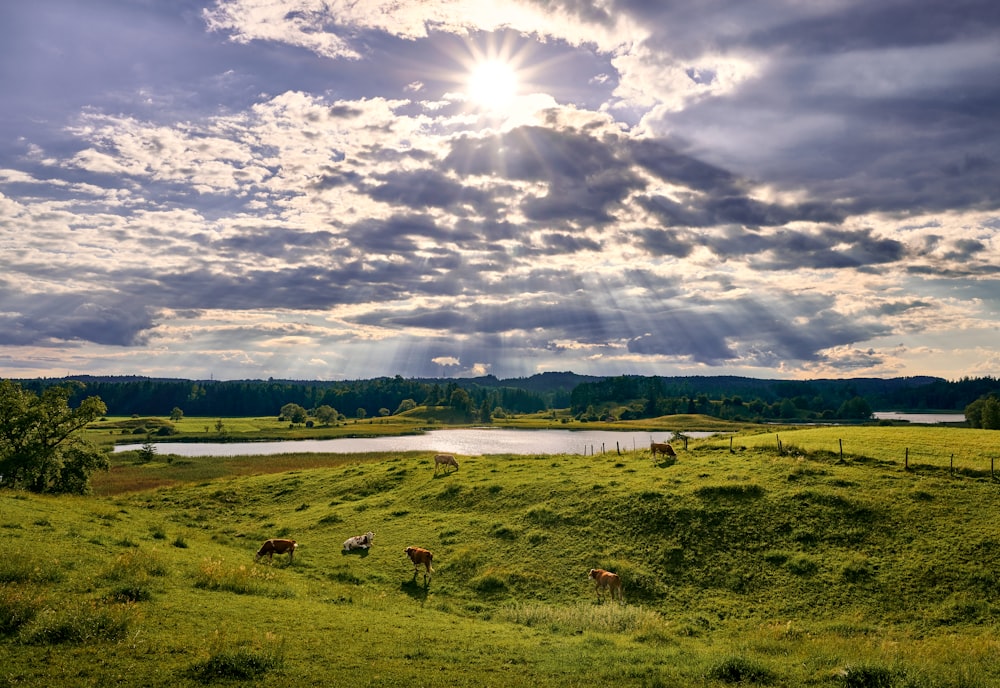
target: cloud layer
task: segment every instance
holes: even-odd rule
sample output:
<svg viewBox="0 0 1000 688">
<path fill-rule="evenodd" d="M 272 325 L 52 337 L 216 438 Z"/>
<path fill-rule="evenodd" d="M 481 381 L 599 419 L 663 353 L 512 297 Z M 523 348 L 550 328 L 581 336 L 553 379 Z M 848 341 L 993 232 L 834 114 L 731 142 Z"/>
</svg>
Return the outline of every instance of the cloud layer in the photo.
<svg viewBox="0 0 1000 688">
<path fill-rule="evenodd" d="M 599 374 L 731 374 L 794 377 L 996 374 L 1000 205 L 1000 11 L 990 2 L 750 2 L 652 3 L 629 0 L 541 2 L 339 2 L 330 0 L 158 2 L 48 0 L 0 9 L 0 82 L 6 103 L 0 139 L 0 374 L 13 377 L 75 373 L 215 377 L 352 378 L 382 375 L 526 375 L 550 369 Z M 519 77 L 519 94 L 505 110 L 489 110 L 470 100 L 468 81 L 477 60 L 505 61 Z"/>
</svg>

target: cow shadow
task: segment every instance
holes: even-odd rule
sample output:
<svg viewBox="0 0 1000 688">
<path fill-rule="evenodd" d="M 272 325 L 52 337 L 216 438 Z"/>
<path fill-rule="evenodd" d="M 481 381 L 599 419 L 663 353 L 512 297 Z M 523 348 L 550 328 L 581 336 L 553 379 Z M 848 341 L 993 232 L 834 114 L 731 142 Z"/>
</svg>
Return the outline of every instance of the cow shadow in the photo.
<svg viewBox="0 0 1000 688">
<path fill-rule="evenodd" d="M 417 574 L 411 579 L 400 584 L 400 590 L 414 599 L 422 602 L 426 601 L 429 591 L 430 580 L 419 580 Z"/>
<path fill-rule="evenodd" d="M 341 551 L 342 556 L 358 556 L 362 558 L 368 557 L 371 549 L 364 548 L 359 549 L 345 550 Z"/>
<path fill-rule="evenodd" d="M 677 463 L 677 459 L 674 457 L 669 457 L 669 456 L 659 461 L 654 460 L 654 467 L 664 468 L 669 467 Z"/>
</svg>

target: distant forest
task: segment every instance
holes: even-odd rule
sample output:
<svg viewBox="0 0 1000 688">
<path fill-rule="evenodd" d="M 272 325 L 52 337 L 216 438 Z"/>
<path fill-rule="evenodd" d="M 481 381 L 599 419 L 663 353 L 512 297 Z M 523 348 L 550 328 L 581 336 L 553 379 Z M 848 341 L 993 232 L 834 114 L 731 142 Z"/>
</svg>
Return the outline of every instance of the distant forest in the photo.
<svg viewBox="0 0 1000 688">
<path fill-rule="evenodd" d="M 456 379 L 405 379 L 400 376 L 348 381 L 315 381 L 267 380 L 218 381 L 120 377 L 73 376 L 68 378 L 19 380 L 23 388 L 39 392 L 45 387 L 74 381 L 84 383 L 69 401 L 72 405 L 89 396 L 99 396 L 107 406 L 109 415 L 169 415 L 178 408 L 184 415 L 202 417 L 277 416 L 286 404 L 296 404 L 310 411 L 326 406 L 349 418 L 383 416 L 417 406 L 451 406 L 464 412 L 470 420 L 488 421 L 504 415 L 568 409 L 579 420 L 635 419 L 682 413 L 699 413 L 727 419 L 754 421 L 867 419 L 874 410 L 941 411 L 963 412 L 974 402 L 1000 398 L 1000 379 L 989 377 L 950 381 L 933 377 L 826 379 L 796 381 L 724 376 L 661 377 L 639 376 L 598 377 L 556 372 L 502 380 L 492 376 Z"/>
</svg>

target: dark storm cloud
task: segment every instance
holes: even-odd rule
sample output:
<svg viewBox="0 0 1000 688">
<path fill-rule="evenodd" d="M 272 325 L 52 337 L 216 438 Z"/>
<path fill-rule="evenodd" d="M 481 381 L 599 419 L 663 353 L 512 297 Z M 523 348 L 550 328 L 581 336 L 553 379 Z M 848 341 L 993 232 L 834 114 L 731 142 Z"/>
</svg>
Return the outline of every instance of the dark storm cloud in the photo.
<svg viewBox="0 0 1000 688">
<path fill-rule="evenodd" d="M 767 303 L 749 297 L 721 302 L 717 305 L 664 311 L 649 320 L 657 327 L 629 342 L 629 350 L 634 353 L 689 357 L 693 360 L 707 365 L 718 366 L 733 362 L 741 357 L 756 359 L 755 363 L 771 366 L 776 361 L 820 361 L 824 349 L 867 339 L 888 332 L 888 328 L 881 324 L 864 324 L 833 311 L 831 302 L 819 297 L 794 298 L 789 295 L 778 295 Z"/>
<path fill-rule="evenodd" d="M 304 232 L 282 227 L 266 227 L 268 228 L 247 229 L 243 233 L 222 239 L 213 244 L 222 254 L 248 254 L 295 261 L 313 256 L 318 252 L 327 250 L 335 235 L 328 231 Z"/>
<path fill-rule="evenodd" d="M 376 176 L 374 185 L 369 188 L 367 193 L 375 200 L 395 205 L 401 205 L 416 210 L 431 208 L 450 208 L 454 211 L 461 213 L 464 206 L 468 206 L 484 214 L 493 214 L 493 201 L 490 195 L 477 188 L 464 185 L 434 169 L 423 169 L 414 171 L 399 171 Z"/>
<path fill-rule="evenodd" d="M 763 270 L 784 270 L 802 268 L 858 268 L 895 262 L 906 257 L 906 246 L 895 239 L 875 237 L 871 230 L 848 230 L 828 228 L 808 232 L 782 229 L 767 234 L 740 228 L 730 227 L 720 235 L 705 236 L 704 242 L 714 253 L 727 258 L 742 258 L 750 256 L 759 256 L 751 261 L 751 266 Z"/>
<path fill-rule="evenodd" d="M 118 296 L 69 294 L 51 295 L 14 295 L 5 289 L 0 290 L 0 345 L 44 345 L 54 340 L 85 341 L 114 346 L 135 346 L 145 342 L 147 332 L 155 325 L 150 309 L 130 299 Z"/>
</svg>

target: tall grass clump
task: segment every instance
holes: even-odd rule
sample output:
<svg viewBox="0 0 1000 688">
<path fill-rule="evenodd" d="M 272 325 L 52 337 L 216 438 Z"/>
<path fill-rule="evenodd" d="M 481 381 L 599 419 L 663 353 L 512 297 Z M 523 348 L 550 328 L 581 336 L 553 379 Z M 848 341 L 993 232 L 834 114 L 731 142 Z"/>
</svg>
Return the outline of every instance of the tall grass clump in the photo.
<svg viewBox="0 0 1000 688">
<path fill-rule="evenodd" d="M 537 603 L 517 603 L 504 606 L 498 615 L 504 620 L 533 628 L 546 629 L 555 633 L 573 634 L 589 631 L 618 634 L 630 634 L 650 636 L 665 634 L 668 625 L 660 613 L 640 607 L 615 603 L 597 604 L 587 602 L 568 606 L 559 606 Z"/>
<path fill-rule="evenodd" d="M 32 583 L 39 584 L 60 582 L 64 576 L 62 569 L 57 562 L 46 562 L 30 551 L 22 548 L 15 548 L 6 552 L 4 556 L 0 558 L 0 584 L 7 583 Z"/>
<path fill-rule="evenodd" d="M 713 665 L 708 672 L 708 677 L 725 683 L 740 684 L 748 683 L 763 684 L 770 684 L 775 682 L 777 677 L 774 671 L 757 661 L 741 656 L 734 656 L 725 659 Z"/>
<path fill-rule="evenodd" d="M 239 565 L 235 567 L 226 565 L 222 559 L 209 559 L 202 563 L 195 578 L 195 588 L 216 591 L 226 591 L 238 594 L 283 598 L 294 597 L 292 590 L 280 588 L 275 582 L 278 575 L 268 567 Z"/>
<path fill-rule="evenodd" d="M 893 688 L 904 678 L 904 674 L 901 670 L 876 664 L 859 664 L 846 667 L 838 674 L 844 688 Z"/>
<path fill-rule="evenodd" d="M 0 637 L 13 635 L 30 622 L 44 609 L 44 599 L 32 591 L 23 587 L 11 585 L 0 585 Z"/>
<path fill-rule="evenodd" d="M 280 670 L 284 663 L 284 644 L 280 639 L 269 633 L 260 641 L 231 640 L 216 632 L 210 647 L 208 657 L 193 664 L 188 671 L 190 677 L 202 683 L 208 683 L 220 680 L 245 681 L 257 679 L 269 671 Z"/>
<path fill-rule="evenodd" d="M 26 643 L 39 645 L 70 644 L 80 644 L 104 641 L 116 641 L 125 638 L 138 613 L 132 604 L 120 604 L 106 605 L 91 601 L 72 604 L 56 609 L 49 607 L 42 610 L 27 624 L 21 630 L 21 639 Z"/>
</svg>

